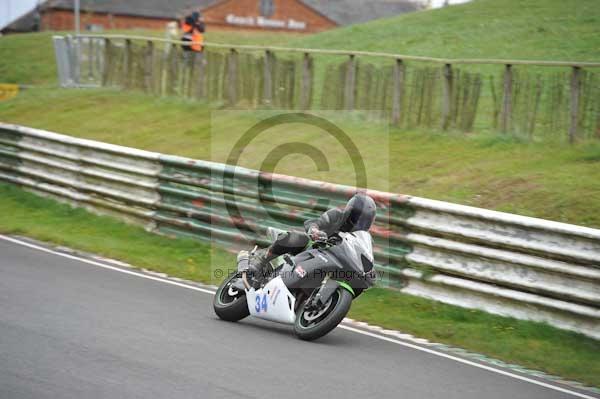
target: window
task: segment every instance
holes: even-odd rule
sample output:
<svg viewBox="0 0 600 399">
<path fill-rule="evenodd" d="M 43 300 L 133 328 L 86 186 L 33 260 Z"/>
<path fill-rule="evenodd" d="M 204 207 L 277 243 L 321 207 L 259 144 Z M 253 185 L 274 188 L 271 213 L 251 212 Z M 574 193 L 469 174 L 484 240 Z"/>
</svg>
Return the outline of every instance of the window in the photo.
<svg viewBox="0 0 600 399">
<path fill-rule="evenodd" d="M 260 0 L 260 15 L 265 17 L 269 17 L 273 15 L 274 11 L 274 0 Z"/>
</svg>

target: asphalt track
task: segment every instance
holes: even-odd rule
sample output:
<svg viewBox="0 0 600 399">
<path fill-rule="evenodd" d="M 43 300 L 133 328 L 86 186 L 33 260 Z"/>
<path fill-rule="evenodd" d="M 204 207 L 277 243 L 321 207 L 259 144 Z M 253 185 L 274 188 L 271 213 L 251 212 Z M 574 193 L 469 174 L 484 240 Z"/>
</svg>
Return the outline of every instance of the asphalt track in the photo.
<svg viewBox="0 0 600 399">
<path fill-rule="evenodd" d="M 494 367 L 476 365 L 422 350 L 402 341 L 381 339 L 375 334 L 352 331 L 349 327 L 337 329 L 321 340 L 310 343 L 296 339 L 289 326 L 248 319 L 238 323 L 218 321 L 212 310 L 212 295 L 204 289 L 133 272 L 101 262 L 82 259 L 12 242 L 0 235 L 0 399 L 43 398 L 354 398 L 441 398 L 445 399 L 496 398 L 592 398 L 594 394 Z"/>
</svg>

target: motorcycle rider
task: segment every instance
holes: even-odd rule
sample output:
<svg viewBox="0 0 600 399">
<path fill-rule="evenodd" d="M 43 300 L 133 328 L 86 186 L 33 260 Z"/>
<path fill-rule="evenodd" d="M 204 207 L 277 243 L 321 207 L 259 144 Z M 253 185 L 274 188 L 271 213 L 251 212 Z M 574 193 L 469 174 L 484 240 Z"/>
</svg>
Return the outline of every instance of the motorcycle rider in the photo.
<svg viewBox="0 0 600 399">
<path fill-rule="evenodd" d="M 304 224 L 306 233 L 290 232 L 281 233 L 273 243 L 267 248 L 258 250 L 249 260 L 247 269 L 255 274 L 260 274 L 272 260 L 287 253 L 297 255 L 306 249 L 310 240 L 315 241 L 325 240 L 329 237 L 338 233 L 349 233 L 369 230 L 376 216 L 376 204 L 371 197 L 363 193 L 356 193 L 348 202 L 344 209 L 335 208 L 325 211 L 319 218 L 306 220 Z"/>
</svg>

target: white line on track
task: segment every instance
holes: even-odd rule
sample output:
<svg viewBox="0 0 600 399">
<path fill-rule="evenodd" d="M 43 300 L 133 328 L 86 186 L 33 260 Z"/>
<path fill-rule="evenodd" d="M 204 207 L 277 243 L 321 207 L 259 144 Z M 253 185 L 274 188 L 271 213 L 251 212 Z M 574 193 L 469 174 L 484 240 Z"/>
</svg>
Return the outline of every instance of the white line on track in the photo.
<svg viewBox="0 0 600 399">
<path fill-rule="evenodd" d="M 555 385 L 523 376 L 507 371 L 458 357 L 442 352 L 409 343 L 352 327 L 344 325 L 338 325 L 339 328 L 399 345 L 455 361 L 464 364 L 530 383 L 577 397 L 587 399 L 598 399 L 597 397 L 574 391 Z M 135 276 L 168 284 L 212 295 L 216 293 L 211 290 L 163 278 L 153 276 L 109 265 L 99 262 L 76 256 L 56 251 L 10 237 L 2 235 L 0 235 L 0 239 L 6 241 L 47 253 L 78 261 L 99 267 Z"/>
</svg>

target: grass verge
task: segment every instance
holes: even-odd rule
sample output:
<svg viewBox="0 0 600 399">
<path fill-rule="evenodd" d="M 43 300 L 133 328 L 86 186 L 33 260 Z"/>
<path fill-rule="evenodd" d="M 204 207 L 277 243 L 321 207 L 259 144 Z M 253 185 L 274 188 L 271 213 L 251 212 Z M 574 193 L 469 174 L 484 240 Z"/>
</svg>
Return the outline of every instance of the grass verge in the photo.
<svg viewBox="0 0 600 399">
<path fill-rule="evenodd" d="M 435 341 L 457 346 L 510 362 L 600 387 L 600 342 L 574 333 L 564 331 L 542 324 L 497 316 L 478 311 L 465 309 L 403 294 L 399 292 L 376 288 L 368 291 L 353 304 L 349 317 L 392 329 L 396 329 Z M 134 265 L 195 281 L 212 282 L 210 264 L 227 265 L 234 263 L 233 255 L 200 242 L 188 239 L 176 239 L 155 235 L 135 226 L 125 224 L 112 218 L 94 215 L 86 211 L 31 194 L 11 185 L 0 183 L 0 233 L 19 234 L 124 261 Z"/>
</svg>

